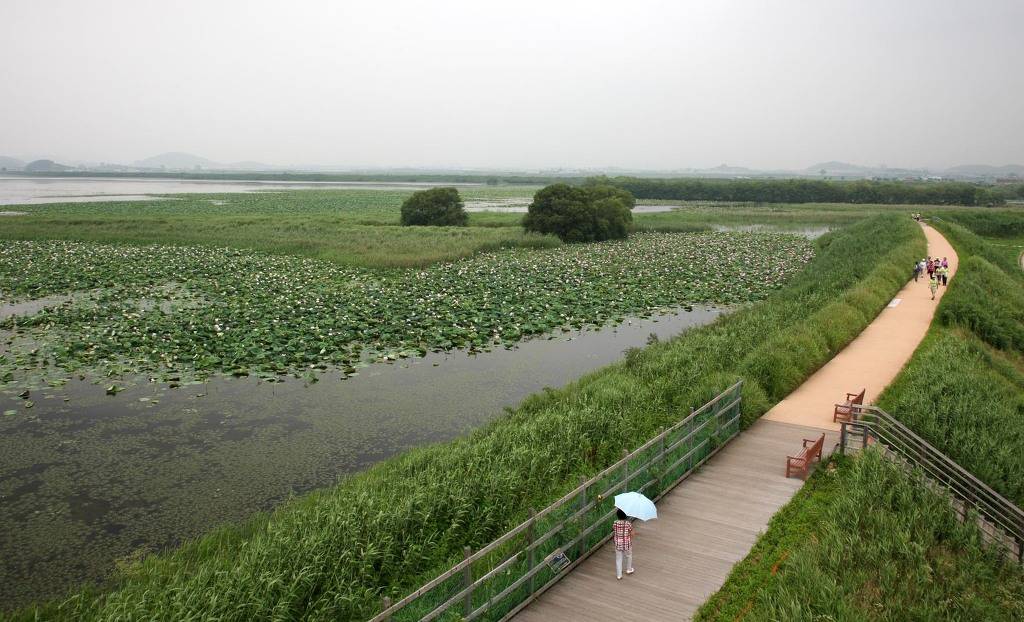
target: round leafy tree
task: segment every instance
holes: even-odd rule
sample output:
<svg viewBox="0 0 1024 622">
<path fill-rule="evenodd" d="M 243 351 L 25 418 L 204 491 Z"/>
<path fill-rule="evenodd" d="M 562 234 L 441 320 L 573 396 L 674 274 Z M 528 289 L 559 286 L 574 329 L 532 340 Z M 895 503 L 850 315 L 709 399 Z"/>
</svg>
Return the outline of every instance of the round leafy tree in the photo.
<svg viewBox="0 0 1024 622">
<path fill-rule="evenodd" d="M 402 203 L 401 210 L 401 225 L 466 226 L 468 218 L 463 203 L 456 188 L 449 187 L 439 187 L 415 192 Z"/>
<path fill-rule="evenodd" d="M 580 187 L 559 183 L 545 187 L 536 193 L 522 224 L 527 231 L 555 234 L 565 242 L 585 242 L 625 238 L 632 229 L 632 208 L 636 201 L 629 192 L 612 186 L 600 184 Z"/>
</svg>

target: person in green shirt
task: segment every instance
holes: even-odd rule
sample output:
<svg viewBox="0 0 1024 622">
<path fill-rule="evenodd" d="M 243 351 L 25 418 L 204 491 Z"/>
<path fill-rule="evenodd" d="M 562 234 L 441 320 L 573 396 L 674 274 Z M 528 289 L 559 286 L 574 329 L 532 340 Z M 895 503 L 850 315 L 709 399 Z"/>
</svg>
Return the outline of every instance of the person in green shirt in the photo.
<svg viewBox="0 0 1024 622">
<path fill-rule="evenodd" d="M 938 280 L 936 276 L 932 275 L 929 281 L 929 287 L 931 292 L 932 298 L 930 298 L 934 301 L 936 293 L 938 289 Z"/>
</svg>

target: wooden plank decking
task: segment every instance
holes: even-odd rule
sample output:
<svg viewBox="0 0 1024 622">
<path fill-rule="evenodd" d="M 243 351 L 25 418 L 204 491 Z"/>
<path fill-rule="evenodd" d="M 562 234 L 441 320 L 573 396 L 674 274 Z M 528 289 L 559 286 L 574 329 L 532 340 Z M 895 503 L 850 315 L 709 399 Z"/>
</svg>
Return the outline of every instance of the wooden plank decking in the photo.
<svg viewBox="0 0 1024 622">
<path fill-rule="evenodd" d="M 516 616 L 516 622 L 546 622 L 554 620 L 628 621 L 688 620 L 699 606 L 722 585 L 735 563 L 745 557 L 773 514 L 795 494 L 803 480 L 785 478 L 785 457 L 799 451 L 802 438 L 815 438 L 826 430 L 784 423 L 760 420 L 750 427 L 662 500 L 658 505 L 659 519 L 637 525 L 634 547 L 635 574 L 616 581 L 614 566 L 614 548 L 608 543 Z M 828 454 L 839 439 L 835 432 L 827 432 L 824 453 Z"/>
</svg>

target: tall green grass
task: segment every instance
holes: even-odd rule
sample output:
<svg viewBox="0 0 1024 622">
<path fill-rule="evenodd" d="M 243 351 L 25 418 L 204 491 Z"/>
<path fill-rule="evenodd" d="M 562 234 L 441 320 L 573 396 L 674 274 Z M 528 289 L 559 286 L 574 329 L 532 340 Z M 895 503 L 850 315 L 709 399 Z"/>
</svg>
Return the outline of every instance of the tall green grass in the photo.
<svg viewBox="0 0 1024 622">
<path fill-rule="evenodd" d="M 818 469 L 798 494 L 772 518 L 769 528 L 742 562 L 735 566 L 725 585 L 699 610 L 695 621 L 769 621 L 962 620 L 1008 621 L 1024 619 L 1024 572 L 985 546 L 975 526 L 958 521 L 947 498 L 913 480 L 910 475 L 871 449 L 853 459 L 836 459 L 830 466 Z"/>
<path fill-rule="evenodd" d="M 418 449 L 341 482 L 337 487 L 307 495 L 242 525 L 224 527 L 199 540 L 124 569 L 104 589 L 80 591 L 61 601 L 16 613 L 16 619 L 30 619 L 36 614 L 55 619 L 118 620 L 149 619 L 359 619 L 378 611 L 382 595 L 399 597 L 461 558 L 463 546 L 480 547 L 522 520 L 530 507 L 542 507 L 622 455 L 622 448 L 634 447 L 738 379 L 744 377 L 744 425 L 749 424 L 824 363 L 875 316 L 907 279 L 905 267 L 924 252 L 924 237 L 910 219 L 889 214 L 868 219 L 818 240 L 816 257 L 802 273 L 766 302 L 734 312 L 714 324 L 632 353 L 623 362 L 587 376 L 564 388 L 535 395 L 494 423 L 452 443 Z"/>
<path fill-rule="evenodd" d="M 942 229 L 960 254 L 960 267 L 937 311 L 938 321 L 899 377 L 878 399 L 881 406 L 998 491 L 1024 507 L 1024 282 L 1011 264 L 1012 275 L 989 261 L 1001 256 L 987 241 L 955 224 L 941 224 Z"/>
</svg>

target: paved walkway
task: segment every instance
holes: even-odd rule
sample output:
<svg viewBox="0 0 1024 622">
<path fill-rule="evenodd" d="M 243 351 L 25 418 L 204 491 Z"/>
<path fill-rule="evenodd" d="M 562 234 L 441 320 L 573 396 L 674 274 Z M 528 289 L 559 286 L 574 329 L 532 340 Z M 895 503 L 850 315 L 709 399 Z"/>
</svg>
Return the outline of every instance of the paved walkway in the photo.
<svg viewBox="0 0 1024 622">
<path fill-rule="evenodd" d="M 606 545 L 516 616 L 516 622 L 546 622 L 552 620 L 576 620 L 616 622 L 686 620 L 723 584 L 734 564 L 744 558 L 773 515 L 802 486 L 802 480 L 785 478 L 785 456 L 798 450 L 803 439 L 826 433 L 826 450 L 836 445 L 838 427 L 832 423 L 833 404 L 847 391 L 866 387 L 868 402 L 898 374 L 926 332 L 943 288 L 932 302 L 926 279 L 908 284 L 897 296 L 901 302 L 884 310 L 859 337 L 783 401 L 723 449 L 659 503 L 659 519 L 637 525 L 634 555 L 636 574 L 615 580 L 613 547 Z M 952 275 L 958 259 L 949 243 L 932 228 L 924 227 L 930 254 L 949 258 Z"/>
<path fill-rule="evenodd" d="M 763 420 L 784 422 L 839 430 L 840 426 L 832 422 L 833 406 L 846 392 L 857 392 L 866 388 L 865 403 L 872 403 L 886 386 L 895 379 L 927 332 L 939 301 L 947 289 L 940 286 L 935 301 L 931 300 L 927 277 L 925 274 L 918 282 L 911 280 L 894 299 L 856 339 L 793 392 L 763 416 Z M 946 239 L 932 228 L 922 224 L 928 243 L 928 252 L 934 257 L 949 259 L 950 278 L 956 273 L 958 262 L 958 256 Z"/>
</svg>

